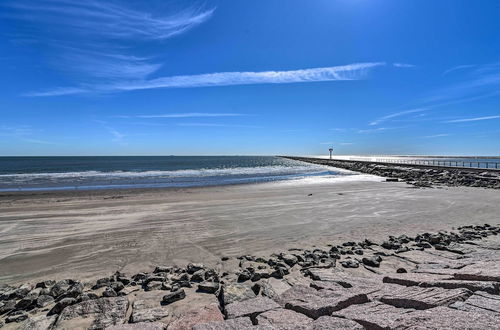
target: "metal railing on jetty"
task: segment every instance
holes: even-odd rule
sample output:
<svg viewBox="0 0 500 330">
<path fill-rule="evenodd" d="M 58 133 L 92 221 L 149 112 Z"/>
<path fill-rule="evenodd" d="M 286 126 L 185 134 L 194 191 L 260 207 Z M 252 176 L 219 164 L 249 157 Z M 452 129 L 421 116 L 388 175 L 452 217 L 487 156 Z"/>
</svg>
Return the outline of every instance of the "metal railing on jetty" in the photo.
<svg viewBox="0 0 500 330">
<path fill-rule="evenodd" d="M 447 167 L 458 167 L 480 169 L 500 169 L 500 162 L 480 161 L 474 161 L 471 159 L 470 161 L 464 160 L 447 160 L 431 159 L 427 160 L 417 159 L 405 159 L 383 158 L 372 157 L 370 158 L 362 158 L 350 157 L 349 160 L 354 161 L 386 163 L 416 165 L 432 166 Z"/>
</svg>

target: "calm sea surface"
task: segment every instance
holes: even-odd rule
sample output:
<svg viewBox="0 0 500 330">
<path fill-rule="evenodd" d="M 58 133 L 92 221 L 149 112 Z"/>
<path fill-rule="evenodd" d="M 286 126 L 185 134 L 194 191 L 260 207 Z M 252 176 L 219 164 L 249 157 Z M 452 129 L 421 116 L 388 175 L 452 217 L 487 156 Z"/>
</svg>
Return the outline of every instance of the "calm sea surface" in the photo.
<svg viewBox="0 0 500 330">
<path fill-rule="evenodd" d="M 337 177 L 351 175 L 326 167 L 274 157 L 218 156 L 184 157 L 180 156 L 144 157 L 140 156 L 132 157 L 0 157 L 0 191 L 56 190 L 122 188 L 177 187 L 204 186 L 264 182 L 286 180 L 294 180 L 310 177 Z"/>
</svg>

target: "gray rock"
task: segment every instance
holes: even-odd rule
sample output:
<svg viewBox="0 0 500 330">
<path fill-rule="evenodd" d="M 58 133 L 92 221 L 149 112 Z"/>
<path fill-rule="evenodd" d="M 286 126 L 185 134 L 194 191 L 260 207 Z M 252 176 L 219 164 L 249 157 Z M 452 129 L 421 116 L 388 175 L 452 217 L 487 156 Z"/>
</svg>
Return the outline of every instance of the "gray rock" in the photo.
<svg viewBox="0 0 500 330">
<path fill-rule="evenodd" d="M 344 309 L 337 311 L 332 314 L 333 317 L 340 317 L 355 321 L 367 329 L 395 329 L 395 321 L 400 319 L 405 315 L 414 311 L 413 309 L 398 308 L 378 302 L 370 302 L 364 304 L 352 305 Z"/>
<path fill-rule="evenodd" d="M 348 290 L 341 290 L 337 291 L 323 290 L 318 291 L 313 288 L 300 285 L 296 285 L 282 294 L 280 297 L 280 301 L 284 302 L 285 308 L 290 309 L 316 319 L 321 316 L 331 315 L 335 311 L 342 309 L 354 304 L 362 304 L 369 301 L 368 300 L 367 294 L 351 292 Z"/>
<path fill-rule="evenodd" d="M 185 296 L 185 292 L 182 288 L 171 293 L 164 296 L 163 295 L 162 302 L 164 304 L 169 304 L 174 302 L 180 300 L 184 299 L 186 295 Z"/>
<path fill-rule="evenodd" d="M 150 281 L 146 284 L 145 289 L 146 291 L 159 290 L 162 288 L 163 281 L 159 281 L 153 280 L 155 281 Z"/>
<path fill-rule="evenodd" d="M 111 284 L 110 287 L 117 293 L 123 289 L 124 289 L 125 286 L 124 285 L 122 282 L 115 282 Z"/>
<path fill-rule="evenodd" d="M 232 303 L 225 306 L 227 318 L 230 319 L 241 317 L 249 317 L 253 320 L 260 314 L 269 310 L 276 309 L 280 307 L 276 302 L 268 298 L 264 297 L 258 297 L 246 300 Z"/>
<path fill-rule="evenodd" d="M 438 307 L 430 309 L 417 311 L 404 315 L 401 319 L 397 320 L 393 326 L 398 329 L 497 329 L 499 324 L 498 314 L 496 315 L 487 314 L 458 310 L 446 307 Z"/>
<path fill-rule="evenodd" d="M 415 287 L 402 287 L 401 289 L 397 289 L 393 293 L 384 295 L 380 299 L 381 302 L 400 308 L 411 308 L 419 310 L 433 308 L 439 306 L 446 306 L 458 301 L 463 301 L 473 294 L 467 289 L 459 288 L 461 289 L 454 289 L 448 290 L 436 287 L 429 288 Z"/>
<path fill-rule="evenodd" d="M 358 268 L 359 266 L 359 262 L 357 260 L 351 259 L 347 259 L 345 260 L 340 262 L 343 267 L 348 268 Z"/>
<path fill-rule="evenodd" d="M 10 296 L 11 299 L 21 299 L 25 297 L 32 289 L 33 288 L 31 284 L 24 284 L 20 286 L 13 291 Z"/>
<path fill-rule="evenodd" d="M 247 317 L 241 317 L 234 319 L 229 319 L 222 322 L 211 322 L 198 324 L 193 326 L 192 330 L 245 330 L 253 327 L 252 321 Z"/>
<path fill-rule="evenodd" d="M 296 329 L 308 326 L 312 323 L 312 319 L 304 315 L 291 310 L 283 309 L 275 309 L 262 313 L 256 317 L 257 324 L 271 326 L 277 328 L 292 328 Z"/>
<path fill-rule="evenodd" d="M 67 307 L 61 312 L 55 326 L 57 328 L 66 328 L 70 329 L 75 327 L 74 324 L 78 324 L 82 328 L 98 329 L 105 328 L 112 325 L 121 324 L 125 322 L 128 305 L 128 299 L 125 297 L 115 297 L 111 298 L 101 298 L 93 300 L 84 301 Z"/>
<path fill-rule="evenodd" d="M 484 291 L 493 294 L 498 294 L 500 291 L 500 284 L 495 282 L 481 281 L 454 280 L 449 277 L 450 276 L 418 273 L 409 273 L 405 274 L 400 274 L 383 277 L 383 283 L 391 283 L 408 286 L 435 287 L 440 287 L 446 289 L 452 289 L 465 288 L 475 292 L 476 291 Z"/>
<path fill-rule="evenodd" d="M 75 298 L 65 298 L 56 303 L 56 304 L 48 313 L 47 315 L 60 314 L 66 307 L 74 304 L 77 302 Z"/>
<path fill-rule="evenodd" d="M 37 307 L 42 308 L 54 302 L 54 298 L 52 296 L 46 295 L 41 295 L 37 298 L 36 303 Z"/>
<path fill-rule="evenodd" d="M 5 318 L 5 322 L 7 323 L 11 323 L 13 322 L 18 323 L 23 321 L 27 319 L 28 318 L 28 314 L 26 312 L 22 311 L 17 311 L 10 314 Z"/>
<path fill-rule="evenodd" d="M 490 314 L 500 317 L 500 297 L 497 295 L 493 295 L 483 292 L 477 291 L 465 301 L 458 301 L 450 305 L 449 307 L 464 311 L 471 312 Z"/>
<path fill-rule="evenodd" d="M 140 322 L 142 323 L 124 324 L 117 325 L 111 326 L 106 328 L 106 330 L 165 330 L 167 325 L 165 323 L 155 322 Z"/>
<path fill-rule="evenodd" d="M 138 300 L 133 303 L 133 307 L 132 314 L 130 320 L 131 323 L 146 322 L 153 322 L 161 319 L 169 315 L 168 309 L 163 307 L 159 306 L 155 308 L 151 308 L 142 300 Z"/>
<path fill-rule="evenodd" d="M 56 315 L 48 316 L 42 315 L 38 315 L 40 316 L 31 317 L 21 324 L 19 328 L 21 330 L 47 330 L 51 329 L 55 322 L 57 318 L 57 316 Z"/>
<path fill-rule="evenodd" d="M 223 287 L 223 291 L 222 298 L 224 304 L 227 305 L 238 301 L 242 301 L 256 297 L 255 293 L 253 291 L 249 286 L 241 284 L 228 284 Z"/>
<path fill-rule="evenodd" d="M 8 300 L 3 303 L 3 305 L 0 305 L 0 315 L 7 313 L 15 309 L 16 307 L 16 301 L 14 300 Z"/>
<path fill-rule="evenodd" d="M 322 316 L 315 320 L 312 324 L 312 330 L 328 330 L 343 329 L 362 330 L 365 328 L 355 321 L 336 317 L 326 316 Z"/>
<path fill-rule="evenodd" d="M 51 287 L 50 291 L 50 295 L 54 297 L 55 298 L 57 298 L 67 292 L 71 286 L 74 282 L 74 281 L 67 279 L 66 280 L 62 280 L 57 282 L 54 286 Z"/>
</svg>

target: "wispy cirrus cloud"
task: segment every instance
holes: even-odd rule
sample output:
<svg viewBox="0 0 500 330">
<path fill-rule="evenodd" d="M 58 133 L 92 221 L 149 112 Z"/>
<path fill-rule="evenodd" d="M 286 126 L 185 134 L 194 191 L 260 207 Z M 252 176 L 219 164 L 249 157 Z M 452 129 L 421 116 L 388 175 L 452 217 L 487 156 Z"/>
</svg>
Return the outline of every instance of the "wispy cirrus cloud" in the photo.
<svg viewBox="0 0 500 330">
<path fill-rule="evenodd" d="M 421 100 L 421 102 L 428 105 L 439 106 L 467 102 L 500 95 L 500 63 L 491 63 L 489 64 L 475 66 L 475 70 L 470 70 L 463 76 L 459 82 L 451 84 L 443 88 L 437 89 Z"/>
<path fill-rule="evenodd" d="M 487 120 L 500 119 L 500 115 L 493 115 L 491 116 L 475 117 L 471 118 L 467 118 L 450 120 L 446 121 L 446 123 L 458 123 L 467 122 L 482 121 Z"/>
<path fill-rule="evenodd" d="M 422 136 L 421 138 L 429 139 L 436 138 L 445 137 L 450 136 L 450 134 L 444 133 L 440 134 L 438 134 L 432 135 Z"/>
<path fill-rule="evenodd" d="M 0 14 L 3 19 L 13 20 L 21 23 L 15 33 L 15 39 L 25 39 L 44 44 L 43 51 L 47 52 L 48 63 L 57 70 L 72 74 L 67 76 L 74 80 L 77 86 L 55 88 L 45 91 L 24 94 L 28 96 L 55 96 L 81 94 L 93 89 L 98 84 L 113 84 L 124 83 L 131 80 L 142 81 L 162 67 L 162 53 L 152 53 L 146 49 L 152 49 L 151 45 L 186 32 L 210 19 L 216 8 L 206 8 L 202 3 L 194 1 L 183 8 L 174 8 L 164 1 L 130 2 L 88 0 L 84 1 L 70 0 L 8 0 L 1 3 L 0 7 L 8 7 L 9 11 Z"/>
<path fill-rule="evenodd" d="M 155 114 L 146 114 L 134 115 L 114 116 L 114 118 L 142 118 L 146 119 L 157 118 L 186 118 L 209 117 L 232 117 L 247 116 L 247 114 L 235 113 L 199 113 L 193 112 L 191 113 L 177 113 Z"/>
<path fill-rule="evenodd" d="M 369 125 L 373 126 L 378 125 L 382 123 L 397 117 L 405 116 L 411 114 L 423 112 L 428 110 L 428 108 L 415 108 L 417 109 L 412 109 L 398 112 L 394 113 L 384 116 L 378 118 L 370 122 Z"/>
<path fill-rule="evenodd" d="M 221 72 L 205 74 L 173 76 L 141 81 L 133 81 L 121 82 L 105 85 L 100 85 L 87 88 L 67 89 L 68 93 L 66 95 L 86 93 L 108 93 L 124 91 L 165 88 L 187 88 L 204 87 L 261 84 L 279 84 L 355 80 L 366 79 L 369 72 L 373 68 L 385 65 L 383 62 L 370 62 L 368 63 L 358 63 L 340 66 L 305 69 L 282 71 L 238 72 Z M 51 96 L 54 94 L 50 91 L 28 93 L 27 96 Z M 65 88 L 58 88 L 54 90 L 61 95 Z"/>
<path fill-rule="evenodd" d="M 416 66 L 416 65 L 405 63 L 393 63 L 392 65 L 397 68 L 415 68 Z"/>
<path fill-rule="evenodd" d="M 15 1 L 7 1 L 2 4 L 18 11 L 10 17 L 21 20 L 46 23 L 63 28 L 68 32 L 85 36 L 92 35 L 99 38 L 116 39 L 125 39 L 136 38 L 154 40 L 169 38 L 184 32 L 208 20 L 214 14 L 214 9 L 205 9 L 201 6 L 194 5 L 173 13 L 165 13 L 164 6 L 159 5 L 156 12 L 149 12 L 124 5 L 123 2 L 87 0 L 86 1 L 66 0 L 17 0 Z"/>
<path fill-rule="evenodd" d="M 381 127 L 370 129 L 362 129 L 357 131 L 358 133 L 363 134 L 382 133 L 387 131 L 400 129 L 405 128 L 407 127 L 405 126 L 400 126 L 398 127 Z"/>
<path fill-rule="evenodd" d="M 476 65 L 472 65 L 473 64 L 469 65 L 460 65 L 452 67 L 448 69 L 443 72 L 443 75 L 446 75 L 452 72 L 456 71 L 463 70 L 471 68 L 476 67 Z"/>
<path fill-rule="evenodd" d="M 178 123 L 177 126 L 184 127 L 216 127 L 237 128 L 264 128 L 261 126 L 249 125 L 229 124 L 208 123 Z"/>
</svg>

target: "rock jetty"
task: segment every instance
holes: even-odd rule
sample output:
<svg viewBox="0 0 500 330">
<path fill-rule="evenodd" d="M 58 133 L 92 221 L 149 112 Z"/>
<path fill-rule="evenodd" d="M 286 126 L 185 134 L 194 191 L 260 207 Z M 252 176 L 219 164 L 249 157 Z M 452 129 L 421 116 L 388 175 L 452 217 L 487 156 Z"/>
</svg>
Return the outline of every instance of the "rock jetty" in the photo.
<svg viewBox="0 0 500 330">
<path fill-rule="evenodd" d="M 380 176 L 388 178 L 387 181 L 391 181 L 395 182 L 400 181 L 419 187 L 446 186 L 460 186 L 479 187 L 496 189 L 500 189 L 500 170 L 482 170 L 478 169 L 437 167 L 405 164 L 385 164 L 356 161 L 336 160 L 332 160 L 316 158 L 296 157 L 283 157 L 285 158 L 317 164 L 326 165 L 349 170 L 364 173 Z"/>
<path fill-rule="evenodd" d="M 298 248 L 265 257 L 247 255 L 236 258 L 223 257 L 215 269 L 199 264 L 189 264 L 185 267 L 169 266 L 158 266 L 152 271 L 133 274 L 116 273 L 92 282 L 85 282 L 74 279 L 48 280 L 16 286 L 0 285 L 0 327 L 7 329 L 104 329 L 116 330 L 137 329 L 190 329 L 203 330 L 226 329 L 422 329 L 495 329 L 500 323 L 500 227 L 486 224 L 479 226 L 464 226 L 448 232 L 424 233 L 411 237 L 405 235 L 388 237 L 384 242 L 374 242 L 368 239 L 338 243 L 311 250 Z"/>
</svg>

